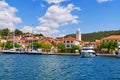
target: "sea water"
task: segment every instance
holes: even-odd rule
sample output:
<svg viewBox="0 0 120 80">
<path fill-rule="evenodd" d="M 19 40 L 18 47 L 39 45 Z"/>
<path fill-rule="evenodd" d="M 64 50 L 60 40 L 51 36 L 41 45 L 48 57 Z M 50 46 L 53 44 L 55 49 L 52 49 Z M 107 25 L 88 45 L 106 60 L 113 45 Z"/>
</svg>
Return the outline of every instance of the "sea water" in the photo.
<svg viewBox="0 0 120 80">
<path fill-rule="evenodd" d="M 16 54 L 0 54 L 0 80 L 120 80 L 120 58 L 110 57 L 101 57 L 99 56 L 91 58 L 82 58 L 79 56 L 69 56 L 51 55 L 34 55 Z"/>
</svg>

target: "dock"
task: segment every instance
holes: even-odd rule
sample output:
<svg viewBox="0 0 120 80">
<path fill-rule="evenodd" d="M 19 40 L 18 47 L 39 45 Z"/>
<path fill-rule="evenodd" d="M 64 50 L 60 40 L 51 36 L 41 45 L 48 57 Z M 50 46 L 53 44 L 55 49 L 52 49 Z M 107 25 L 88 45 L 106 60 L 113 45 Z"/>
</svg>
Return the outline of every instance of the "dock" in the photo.
<svg viewBox="0 0 120 80">
<path fill-rule="evenodd" d="M 95 54 L 98 56 L 102 56 L 111 57 L 117 57 L 117 55 L 116 54 L 112 54 L 100 53 Z"/>
</svg>

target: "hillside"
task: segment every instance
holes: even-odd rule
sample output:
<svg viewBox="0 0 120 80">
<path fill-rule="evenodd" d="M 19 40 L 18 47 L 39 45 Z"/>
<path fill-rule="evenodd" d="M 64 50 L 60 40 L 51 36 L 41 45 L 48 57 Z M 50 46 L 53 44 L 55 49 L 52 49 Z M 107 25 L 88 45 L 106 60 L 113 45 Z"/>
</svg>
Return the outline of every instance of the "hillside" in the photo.
<svg viewBox="0 0 120 80">
<path fill-rule="evenodd" d="M 100 38 L 112 35 L 120 35 L 120 30 L 115 30 L 111 31 L 103 31 L 90 33 L 82 34 L 82 40 L 85 41 L 95 41 L 97 39 L 102 39 Z M 75 37 L 75 34 L 69 34 L 64 37 L 70 37 L 68 36 Z"/>
</svg>

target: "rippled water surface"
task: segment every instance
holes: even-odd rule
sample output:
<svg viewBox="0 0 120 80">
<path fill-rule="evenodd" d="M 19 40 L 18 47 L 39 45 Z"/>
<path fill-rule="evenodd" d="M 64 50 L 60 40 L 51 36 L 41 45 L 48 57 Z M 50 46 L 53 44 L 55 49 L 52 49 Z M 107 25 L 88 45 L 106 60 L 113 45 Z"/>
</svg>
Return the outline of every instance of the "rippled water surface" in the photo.
<svg viewBox="0 0 120 80">
<path fill-rule="evenodd" d="M 80 58 L 80 56 L 67 56 L 49 55 L 29 55 L 11 54 L 13 55 L 7 54 L 0 54 L 0 80 L 120 80 L 120 58 L 108 57 L 99 57 L 99 56 L 92 58 Z"/>
</svg>

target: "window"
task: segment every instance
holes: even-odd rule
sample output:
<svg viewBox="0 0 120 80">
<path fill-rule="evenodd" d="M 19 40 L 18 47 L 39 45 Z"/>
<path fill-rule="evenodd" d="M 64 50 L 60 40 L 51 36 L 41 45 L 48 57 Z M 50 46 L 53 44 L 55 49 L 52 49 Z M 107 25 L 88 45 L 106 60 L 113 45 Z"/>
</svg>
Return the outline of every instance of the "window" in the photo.
<svg viewBox="0 0 120 80">
<path fill-rule="evenodd" d="M 73 43 L 73 41 L 70 42 Z"/>
<path fill-rule="evenodd" d="M 67 45 L 68 49 L 70 46 L 71 45 Z"/>
<path fill-rule="evenodd" d="M 67 43 L 70 43 L 70 41 L 67 41 Z"/>
<path fill-rule="evenodd" d="M 64 42 L 65 44 L 65 41 Z"/>
</svg>

